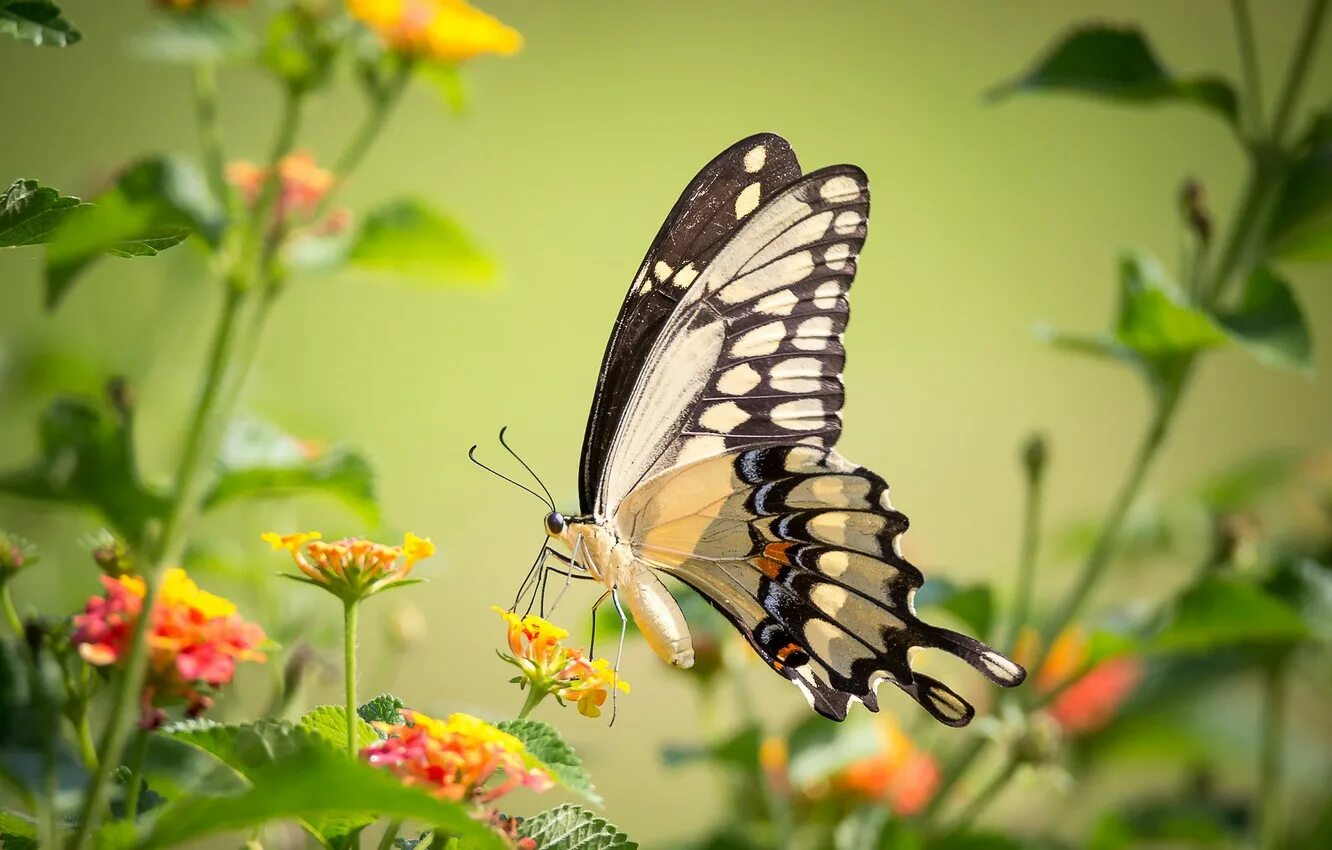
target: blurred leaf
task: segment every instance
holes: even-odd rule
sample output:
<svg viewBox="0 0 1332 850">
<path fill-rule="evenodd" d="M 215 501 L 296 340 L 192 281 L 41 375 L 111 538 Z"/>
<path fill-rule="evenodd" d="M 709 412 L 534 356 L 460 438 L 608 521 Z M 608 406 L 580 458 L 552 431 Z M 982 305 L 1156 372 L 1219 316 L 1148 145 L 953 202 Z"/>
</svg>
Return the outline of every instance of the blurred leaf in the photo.
<svg viewBox="0 0 1332 850">
<path fill-rule="evenodd" d="M 788 772 L 791 783 L 797 787 L 809 787 L 827 779 L 848 765 L 862 758 L 882 751 L 884 743 L 877 727 L 864 713 L 855 715 L 840 723 L 815 715 L 805 718 L 790 734 L 788 744 L 789 751 Z"/>
<path fill-rule="evenodd" d="M 461 67 L 453 64 L 439 63 L 425 63 L 419 67 L 418 71 L 436 90 L 453 115 L 462 115 L 467 111 L 470 99 L 466 78 Z"/>
<path fill-rule="evenodd" d="M 1133 104 L 1146 104 L 1175 101 L 1195 104 L 1220 114 L 1232 126 L 1237 123 L 1238 107 L 1236 94 L 1230 84 L 1221 78 L 1208 76 L 1176 77 L 1161 63 L 1144 35 L 1136 29 L 1094 25 L 1078 29 L 1064 36 L 1024 75 L 991 91 L 989 96 L 999 98 L 1022 92 L 1057 91 L 1111 99 Z"/>
<path fill-rule="evenodd" d="M 302 716 L 300 723 L 303 728 L 321 737 L 340 750 L 347 746 L 347 726 L 344 706 L 324 705 L 314 709 Z M 358 750 L 376 743 L 380 738 L 372 726 L 358 716 L 355 720 L 356 736 L 356 745 Z"/>
<path fill-rule="evenodd" d="M 1282 187 L 1268 235 L 1272 253 L 1288 260 L 1325 261 L 1332 259 L 1332 109 L 1327 109 L 1316 117 L 1301 146 L 1302 151 Z"/>
<path fill-rule="evenodd" d="M 138 56 L 146 59 L 177 63 L 221 63 L 249 58 L 255 50 L 254 40 L 249 30 L 233 16 L 204 7 L 159 16 L 151 29 L 135 38 L 132 43 L 132 51 Z"/>
<path fill-rule="evenodd" d="M 39 424 L 40 458 L 25 467 L 0 474 L 0 493 L 32 499 L 80 506 L 98 511 L 123 538 L 133 541 L 141 539 L 146 522 L 165 513 L 167 499 L 143 484 L 138 477 L 130 420 L 126 415 L 107 411 L 86 401 L 70 398 L 57 399 L 45 412 Z"/>
<path fill-rule="evenodd" d="M 499 729 L 512 735 L 523 743 L 529 757 L 529 766 L 541 767 L 562 786 L 582 795 L 594 803 L 599 804 L 603 802 L 581 761 L 574 751 L 562 738 L 557 730 L 544 722 L 532 720 L 517 720 L 497 723 Z"/>
<path fill-rule="evenodd" d="M 1124 850 L 1147 847 L 1231 848 L 1244 839 L 1251 816 L 1246 808 L 1191 794 L 1187 799 L 1169 799 L 1138 804 L 1106 815 L 1097 823 L 1089 837 L 1088 850 Z"/>
<path fill-rule="evenodd" d="M 639 845 L 606 820 L 577 805 L 565 804 L 527 819 L 519 826 L 519 836 L 534 839 L 540 850 L 635 850 Z"/>
<path fill-rule="evenodd" d="M 105 252 L 122 257 L 152 256 L 183 241 L 194 231 L 214 245 L 222 228 L 222 210 L 197 168 L 187 161 L 170 157 L 151 157 L 134 163 L 122 173 L 115 186 L 69 217 L 56 232 L 47 253 L 46 278 L 48 307 L 54 307 L 68 292 L 78 275 Z"/>
<path fill-rule="evenodd" d="M 49 242 L 54 231 L 82 202 L 77 197 L 63 196 L 55 189 L 42 186 L 35 180 L 21 179 L 14 182 L 0 197 L 0 247 L 16 247 Z"/>
<path fill-rule="evenodd" d="M 343 37 L 341 18 L 301 4 L 291 4 L 273 15 L 269 23 L 263 55 L 264 63 L 272 72 L 296 91 L 308 91 L 321 87 L 329 81 L 334 60 Z"/>
<path fill-rule="evenodd" d="M 368 461 L 361 455 L 344 447 L 316 448 L 269 423 L 253 419 L 243 419 L 232 423 L 225 434 L 218 461 L 219 476 L 204 502 L 205 510 L 238 500 L 271 498 L 307 493 L 322 493 L 336 498 L 372 525 L 378 523 L 379 509 L 374 490 L 374 475 Z"/>
<path fill-rule="evenodd" d="M 87 782 L 87 774 L 82 763 L 62 738 L 60 732 L 65 696 L 62 670 L 46 640 L 36 641 L 36 648 L 29 644 L 3 639 L 0 643 L 0 790 L 7 801 L 22 800 L 30 809 L 36 799 L 46 795 L 48 787 L 53 791 L 55 807 L 63 810 L 75 804 Z"/>
<path fill-rule="evenodd" d="M 0 810 L 0 845 L 6 850 L 36 850 L 38 843 L 36 837 L 36 824 L 33 819 L 20 813 L 6 810 Z"/>
<path fill-rule="evenodd" d="M 1268 365 L 1294 369 L 1308 373 L 1312 370 L 1312 346 L 1310 334 L 1303 312 L 1288 283 L 1267 268 L 1258 268 L 1247 278 L 1239 307 L 1219 316 L 1221 324 L 1260 361 Z"/>
<path fill-rule="evenodd" d="M 1207 481 L 1201 490 L 1201 496 L 1211 509 L 1219 513 L 1227 513 L 1251 506 L 1258 500 L 1285 485 L 1300 463 L 1300 455 L 1291 451 L 1271 451 L 1240 461 Z"/>
<path fill-rule="evenodd" d="M 476 246 L 460 225 L 421 200 L 408 198 L 392 201 L 367 214 L 349 258 L 352 264 L 364 268 L 418 276 L 441 285 L 463 282 L 482 283 L 492 280 L 496 271 L 494 262 Z"/>
<path fill-rule="evenodd" d="M 763 733 L 759 726 L 751 724 L 741 728 L 730 736 L 716 743 L 691 743 L 687 744 L 669 743 L 662 747 L 662 757 L 664 765 L 671 767 L 704 760 L 735 768 L 744 774 L 753 777 L 756 782 L 760 766 L 759 754 Z"/>
<path fill-rule="evenodd" d="M 1325 641 L 1332 641 L 1332 569 L 1308 557 L 1279 562 L 1267 584 L 1267 590 L 1290 605 L 1300 613 L 1310 633 Z"/>
<path fill-rule="evenodd" d="M 407 787 L 393 775 L 324 747 L 313 747 L 280 757 L 245 774 L 252 786 L 244 793 L 223 797 L 187 796 L 160 809 L 157 817 L 134 846 L 143 850 L 171 847 L 219 833 L 237 831 L 274 820 L 297 819 L 315 823 L 325 818 L 362 815 L 423 822 L 464 837 L 476 847 L 502 850 L 504 843 L 486 826 L 473 819 L 461 804 L 438 799 L 417 788 Z"/>
<path fill-rule="evenodd" d="M 283 259 L 288 267 L 297 271 L 315 274 L 335 271 L 345 266 L 352 247 L 352 234 L 345 230 L 334 233 L 305 232 L 298 235 L 292 240 L 283 253 Z"/>
<path fill-rule="evenodd" d="M 881 804 L 861 804 L 854 809 L 837 824 L 834 833 L 834 845 L 837 850 L 866 850 L 879 847 L 880 840 L 890 816 L 888 806 Z"/>
<path fill-rule="evenodd" d="M 1208 650 L 1224 646 L 1259 644 L 1284 644 L 1301 640 L 1309 634 L 1302 618 L 1287 604 L 1251 582 L 1234 577 L 1208 576 L 1183 592 L 1168 615 L 1163 628 L 1152 640 L 1152 648 L 1167 652 Z"/>
<path fill-rule="evenodd" d="M 245 789 L 246 784 L 234 768 L 220 762 L 215 756 L 169 734 L 153 734 L 149 739 L 142 772 L 143 777 L 157 793 L 168 800 L 194 793 L 211 795 L 237 793 Z"/>
<path fill-rule="evenodd" d="M 1188 305 L 1177 287 L 1156 260 L 1141 255 L 1129 254 L 1120 259 L 1120 295 L 1117 337 L 1123 345 L 1149 358 L 1167 355 L 1188 354 L 1225 343 L 1226 336 L 1208 315 Z"/>
<path fill-rule="evenodd" d="M 1038 339 L 1060 349 L 1073 353 L 1121 361 L 1137 366 L 1140 362 L 1135 352 L 1110 338 L 1102 336 L 1091 336 L 1074 334 L 1061 331 L 1048 325 L 1038 325 L 1032 330 Z"/>
<path fill-rule="evenodd" d="M 1015 838 L 994 832 L 966 831 L 949 833 L 929 840 L 925 845 L 926 850 L 1033 850 L 1034 845 L 1029 845 Z"/>
<path fill-rule="evenodd" d="M 377 696 L 359 707 L 357 711 L 360 718 L 368 723 L 378 722 L 393 725 L 399 725 L 405 721 L 399 710 L 405 707 L 402 700 L 388 693 L 384 693 Z"/>
<path fill-rule="evenodd" d="M 33 45 L 63 47 L 77 43 L 82 36 L 63 16 L 59 7 L 49 0 L 0 0 L 0 35 L 7 35 Z"/>
<path fill-rule="evenodd" d="M 967 586 L 959 586 L 944 578 L 931 578 L 918 590 L 915 600 L 916 607 L 934 607 L 948 612 L 965 625 L 971 634 L 982 637 L 988 634 L 992 628 L 995 608 L 992 589 L 987 585 L 979 583 Z"/>
</svg>

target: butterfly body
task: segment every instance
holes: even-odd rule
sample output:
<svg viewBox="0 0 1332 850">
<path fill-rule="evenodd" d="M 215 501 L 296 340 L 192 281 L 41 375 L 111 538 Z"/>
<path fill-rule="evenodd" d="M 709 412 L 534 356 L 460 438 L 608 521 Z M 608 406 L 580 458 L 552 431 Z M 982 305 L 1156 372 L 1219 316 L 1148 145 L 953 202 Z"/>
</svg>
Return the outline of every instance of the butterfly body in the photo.
<svg viewBox="0 0 1332 850">
<path fill-rule="evenodd" d="M 632 281 L 603 359 L 582 453 L 580 487 L 581 516 L 567 520 L 555 511 L 546 520 L 547 533 L 569 547 L 569 564 L 601 582 L 626 606 L 657 655 L 678 667 L 693 664 L 688 624 L 657 573 L 672 576 L 709 599 L 769 666 L 798 686 L 818 713 L 842 720 L 853 700 L 877 711 L 877 685 L 890 680 L 943 723 L 963 726 L 975 712 L 949 687 L 911 668 L 919 649 L 943 649 L 1003 686 L 1017 685 L 1026 674 L 1019 666 L 973 638 L 921 622 L 913 598 L 924 577 L 901 553 L 900 538 L 909 523 L 889 502 L 887 482 L 833 450 L 840 434 L 848 295 L 868 226 L 869 184 L 861 169 L 842 164 L 803 175 L 788 143 L 765 133 L 738 142 L 709 163 L 685 189 Z"/>
</svg>

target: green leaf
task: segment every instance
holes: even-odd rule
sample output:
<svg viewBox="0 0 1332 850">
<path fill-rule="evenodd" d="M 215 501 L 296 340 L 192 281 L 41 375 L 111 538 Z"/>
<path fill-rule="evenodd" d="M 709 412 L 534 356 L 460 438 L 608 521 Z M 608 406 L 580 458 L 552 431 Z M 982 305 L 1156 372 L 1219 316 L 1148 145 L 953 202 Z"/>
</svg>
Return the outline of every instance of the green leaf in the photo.
<svg viewBox="0 0 1332 850">
<path fill-rule="evenodd" d="M 0 846 L 7 850 L 35 850 L 38 846 L 36 834 L 36 824 L 34 820 L 20 813 L 6 810 L 0 810 Z"/>
<path fill-rule="evenodd" d="M 524 745 L 530 766 L 542 768 L 562 786 L 578 793 L 595 803 L 602 804 L 602 799 L 595 789 L 582 761 L 562 738 L 555 728 L 544 722 L 533 720 L 516 720 L 498 723 L 498 728 L 520 740 Z"/>
<path fill-rule="evenodd" d="M 170 157 L 155 157 L 137 161 L 122 173 L 114 187 L 96 198 L 92 204 L 79 207 L 77 214 L 68 216 L 51 241 L 46 264 L 47 305 L 53 308 L 65 296 L 83 271 L 105 252 L 120 257 L 153 256 L 185 240 L 193 231 L 215 245 L 222 228 L 222 210 L 199 171 L 187 161 Z"/>
<path fill-rule="evenodd" d="M 1120 259 L 1120 295 L 1117 337 L 1120 343 L 1144 356 L 1151 357 L 1190 354 L 1226 343 L 1226 336 L 1208 315 L 1188 305 L 1174 283 L 1155 260 L 1141 255 L 1129 254 Z"/>
<path fill-rule="evenodd" d="M 359 232 L 349 258 L 351 264 L 367 269 L 392 272 L 424 278 L 441 285 L 460 283 L 484 283 L 493 280 L 496 270 L 493 260 L 476 246 L 460 225 L 422 200 L 407 198 L 386 203 L 369 213 Z"/>
<path fill-rule="evenodd" d="M 793 784 L 798 787 L 810 787 L 827 779 L 851 763 L 882 750 L 883 744 L 880 732 L 864 713 L 859 713 L 840 723 L 817 715 L 812 715 L 801 722 L 792 732 L 788 740 L 789 754 L 788 771 Z"/>
<path fill-rule="evenodd" d="M 1268 232 L 1269 252 L 1286 260 L 1323 261 L 1332 260 L 1332 108 L 1316 117 L 1302 145 L 1302 149 L 1285 182 L 1274 208 L 1273 220 Z"/>
<path fill-rule="evenodd" d="M 420 821 L 465 838 L 476 847 L 503 850 L 503 842 L 488 827 L 471 818 L 462 804 L 436 799 L 422 790 L 406 786 L 392 775 L 324 747 L 303 749 L 246 772 L 251 787 L 243 793 L 224 797 L 188 796 L 159 809 L 150 829 L 133 845 L 141 850 L 171 847 L 225 832 L 233 832 L 279 819 L 300 819 L 313 823 L 332 816 L 374 815 L 391 819 Z"/>
<path fill-rule="evenodd" d="M 1104 336 L 1092 336 L 1075 334 L 1061 331 L 1048 325 L 1037 325 L 1034 329 L 1034 334 L 1038 339 L 1064 351 L 1100 358 L 1122 361 L 1136 366 L 1140 364 L 1140 359 L 1134 351 L 1112 339 Z"/>
<path fill-rule="evenodd" d="M 1211 511 L 1218 515 L 1232 514 L 1251 507 L 1257 502 L 1286 486 L 1302 461 L 1302 454 L 1289 450 L 1272 450 L 1239 461 L 1207 480 L 1201 489 L 1200 496 Z"/>
<path fill-rule="evenodd" d="M 324 705 L 316 708 L 302 716 L 300 723 L 303 728 L 320 736 L 340 750 L 347 746 L 347 726 L 344 706 Z M 371 745 L 379 740 L 379 736 L 371 725 L 358 716 L 355 720 L 356 736 L 356 745 L 358 750 Z"/>
<path fill-rule="evenodd" d="M 1231 577 L 1209 576 L 1184 591 L 1176 601 L 1161 630 L 1151 642 L 1151 648 L 1166 652 L 1194 652 L 1227 646 L 1288 644 L 1308 637 L 1308 630 L 1300 614 L 1289 605 L 1250 581 Z"/>
<path fill-rule="evenodd" d="M 205 499 L 205 510 L 238 500 L 270 498 L 308 493 L 328 495 L 340 501 L 372 525 L 379 523 L 379 509 L 374 490 L 374 475 L 369 463 L 362 455 L 342 446 L 319 448 L 286 433 L 272 424 L 253 419 L 244 419 L 233 423 L 225 434 L 219 457 L 219 477 Z"/>
<path fill-rule="evenodd" d="M 402 724 L 404 720 L 399 710 L 405 707 L 402 700 L 388 693 L 384 693 L 375 697 L 358 708 L 357 712 L 361 719 L 369 723 L 379 722 L 394 725 Z"/>
<path fill-rule="evenodd" d="M 533 838 L 540 850 L 634 850 L 639 846 L 616 827 L 597 815 L 577 805 L 565 804 L 527 819 L 519 827 L 519 836 Z"/>
<path fill-rule="evenodd" d="M 1295 369 L 1306 373 L 1312 371 L 1312 342 L 1305 316 L 1289 284 L 1267 268 L 1258 268 L 1247 279 L 1240 304 L 1236 309 L 1222 313 L 1218 318 L 1228 332 L 1260 361 L 1268 365 Z"/>
<path fill-rule="evenodd" d="M 0 247 L 13 247 L 40 244 L 50 241 L 54 230 L 82 203 L 77 197 L 63 196 L 55 189 L 42 186 L 35 180 L 21 179 L 14 182 L 0 197 Z"/>
<path fill-rule="evenodd" d="M 204 720 L 193 720 L 167 725 L 160 732 L 210 755 L 243 776 L 252 770 L 315 749 L 337 751 L 326 740 L 310 730 L 283 721 L 263 720 L 241 725 L 224 725 Z"/>
<path fill-rule="evenodd" d="M 935 607 L 950 613 L 968 628 L 971 634 L 982 637 L 989 633 L 993 624 L 995 606 L 992 589 L 987 585 L 980 583 L 962 587 L 943 578 L 932 578 L 921 587 L 915 598 L 916 607 Z"/>
<path fill-rule="evenodd" d="M 245 59 L 253 55 L 256 46 L 251 32 L 233 16 L 205 8 L 159 16 L 153 27 L 135 38 L 131 46 L 134 53 L 141 58 L 174 63 L 220 63 Z"/>
<path fill-rule="evenodd" d="M 333 63 L 345 34 L 337 17 L 315 7 L 293 4 L 281 10 L 270 19 L 263 54 L 264 63 L 276 76 L 296 91 L 310 91 L 323 86 L 330 80 Z"/>
<path fill-rule="evenodd" d="M 96 510 L 124 539 L 140 540 L 147 521 L 164 515 L 167 499 L 141 482 L 138 476 L 130 416 L 118 411 L 113 412 L 79 399 L 58 399 L 45 411 L 39 424 L 40 454 L 37 460 L 19 469 L 0 474 L 0 493 L 37 500 L 75 505 Z"/>
<path fill-rule="evenodd" d="M 470 98 L 466 78 L 461 67 L 455 64 L 439 63 L 427 63 L 420 66 L 418 71 L 436 90 L 452 114 L 461 115 L 467 112 Z"/>
<path fill-rule="evenodd" d="M 1110 99 L 1140 105 L 1166 102 L 1191 103 L 1215 112 L 1233 126 L 1237 123 L 1238 101 L 1232 86 L 1223 79 L 1210 76 L 1176 77 L 1160 62 L 1144 35 L 1136 29 L 1099 25 L 1080 28 L 1064 36 L 1024 75 L 991 91 L 990 97 L 1000 98 L 1021 92 L 1056 91 Z"/>
<path fill-rule="evenodd" d="M 33 45 L 61 47 L 72 45 L 81 39 L 81 35 L 63 16 L 59 7 L 49 0 L 8 0 L 0 3 L 0 35 L 7 35 Z"/>
<path fill-rule="evenodd" d="M 890 811 L 886 805 L 878 804 L 863 804 L 857 806 L 837 824 L 834 833 L 834 847 L 838 850 L 863 850 L 879 847 L 881 837 L 890 817 Z"/>
</svg>

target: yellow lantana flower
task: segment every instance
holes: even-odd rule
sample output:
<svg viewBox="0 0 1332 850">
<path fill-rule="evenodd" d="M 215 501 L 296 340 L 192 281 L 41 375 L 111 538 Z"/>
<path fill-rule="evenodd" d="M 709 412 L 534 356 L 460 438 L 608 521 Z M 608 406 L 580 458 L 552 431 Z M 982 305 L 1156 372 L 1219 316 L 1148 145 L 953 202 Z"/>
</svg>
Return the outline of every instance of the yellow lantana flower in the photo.
<svg viewBox="0 0 1332 850">
<path fill-rule="evenodd" d="M 389 49 L 410 57 L 458 63 L 486 54 L 512 55 L 520 49 L 523 42 L 521 34 L 492 16 L 460 0 L 347 0 L 350 13 L 374 31 Z"/>
<path fill-rule="evenodd" d="M 507 642 L 512 655 L 501 654 L 501 658 L 517 667 L 524 674 L 513 681 L 523 687 L 532 689 L 529 703 L 533 706 L 547 695 L 554 695 L 562 705 L 567 701 L 574 702 L 582 715 L 597 718 L 611 690 L 616 688 L 628 694 L 630 687 L 605 658 L 587 659 L 580 650 L 565 647 L 561 642 L 569 636 L 568 631 L 534 615 L 520 616 L 513 612 L 491 606 L 507 623 Z"/>
<path fill-rule="evenodd" d="M 270 531 L 260 537 L 276 550 L 286 550 L 305 578 L 291 577 L 323 587 L 348 602 L 357 601 L 393 586 L 405 583 L 416 563 L 433 555 L 436 548 L 429 539 L 407 533 L 402 546 L 390 546 L 361 538 L 348 538 L 328 542 L 322 541 L 320 533 L 310 532 L 282 535 Z"/>
</svg>

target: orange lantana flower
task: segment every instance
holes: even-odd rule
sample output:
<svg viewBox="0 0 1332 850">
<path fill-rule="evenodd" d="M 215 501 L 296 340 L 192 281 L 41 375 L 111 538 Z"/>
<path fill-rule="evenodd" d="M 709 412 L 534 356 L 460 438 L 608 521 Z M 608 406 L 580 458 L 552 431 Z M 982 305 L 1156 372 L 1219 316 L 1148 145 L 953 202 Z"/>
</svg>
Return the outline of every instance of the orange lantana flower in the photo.
<svg viewBox="0 0 1332 850">
<path fill-rule="evenodd" d="M 929 802 L 939 787 L 940 773 L 937 761 L 933 755 L 917 746 L 898 726 L 885 720 L 881 725 L 884 742 L 881 751 L 847 764 L 833 779 L 833 785 L 848 794 L 870 801 L 881 801 L 899 815 L 908 816 L 920 812 Z"/>
<path fill-rule="evenodd" d="M 450 63 L 459 63 L 485 54 L 512 55 L 522 47 L 522 37 L 517 31 L 490 15 L 461 0 L 349 0 L 348 5 L 351 14 L 372 29 L 389 49 L 409 57 L 432 59 Z"/>
<path fill-rule="evenodd" d="M 298 151 L 280 159 L 277 169 L 279 183 L 278 187 L 277 208 L 279 217 L 284 220 L 297 216 L 309 217 L 317 210 L 322 199 L 333 187 L 335 180 L 333 173 L 318 166 L 310 152 Z M 226 166 L 226 180 L 238 189 L 247 205 L 253 206 L 261 195 L 270 175 L 270 170 L 247 161 L 238 161 Z"/>
<path fill-rule="evenodd" d="M 237 662 L 266 660 L 259 647 L 267 640 L 261 628 L 240 618 L 233 602 L 201 590 L 180 568 L 166 571 L 148 631 L 150 669 L 142 700 L 144 726 L 158 726 L 164 718 L 159 706 L 185 701 L 189 716 L 198 716 L 212 704 L 207 691 L 218 689 L 233 679 Z M 89 600 L 83 613 L 75 616 L 73 641 L 83 659 L 94 666 L 119 666 L 124 663 L 145 595 L 145 583 L 138 576 L 101 577 L 106 594 Z"/>
<path fill-rule="evenodd" d="M 1061 689 L 1048 706 L 1047 712 L 1066 733 L 1074 735 L 1096 731 L 1108 724 L 1141 678 L 1141 662 L 1136 658 L 1123 656 L 1106 660 L 1087 669 L 1091 649 L 1089 638 L 1081 628 L 1072 625 L 1057 636 L 1046 658 L 1035 675 L 1035 683 L 1038 693 L 1045 694 Z M 1014 651 L 1014 658 L 1028 665 L 1034 662 L 1039 646 L 1039 637 L 1033 629 L 1023 629 Z"/>
<path fill-rule="evenodd" d="M 305 532 L 285 535 L 269 532 L 261 536 L 276 550 L 285 549 L 305 577 L 290 577 L 323 587 L 346 601 L 358 601 L 388 588 L 413 581 L 409 577 L 416 563 L 432 556 L 436 549 L 430 540 L 408 532 L 401 546 L 390 546 L 359 538 L 349 538 L 325 543 L 318 532 Z"/>
<path fill-rule="evenodd" d="M 630 687 L 604 658 L 587 659 L 580 650 L 564 647 L 561 642 L 570 635 L 567 631 L 535 615 L 521 616 L 495 606 L 491 609 L 500 614 L 508 625 L 507 640 L 511 655 L 501 654 L 501 658 L 519 668 L 523 675 L 514 681 L 544 695 L 554 695 L 562 705 L 566 701 L 574 702 L 582 715 L 590 717 L 600 717 L 601 709 L 613 688 L 629 693 Z"/>
</svg>

